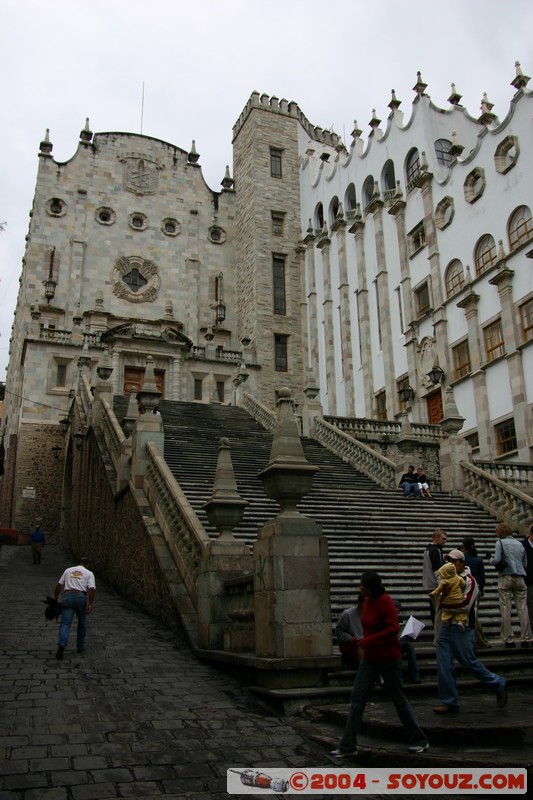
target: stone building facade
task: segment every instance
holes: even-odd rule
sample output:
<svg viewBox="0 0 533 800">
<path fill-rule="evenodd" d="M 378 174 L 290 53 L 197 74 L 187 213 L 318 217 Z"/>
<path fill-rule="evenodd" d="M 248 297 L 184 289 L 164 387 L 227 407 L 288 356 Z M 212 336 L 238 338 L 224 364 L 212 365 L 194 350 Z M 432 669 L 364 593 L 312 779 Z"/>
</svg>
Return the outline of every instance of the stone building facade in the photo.
<svg viewBox="0 0 533 800">
<path fill-rule="evenodd" d="M 48 132 L 39 147 L 39 165 L 11 341 L 2 430 L 5 459 L 0 488 L 0 526 L 28 530 L 39 516 L 46 531 L 58 532 L 62 467 L 68 450 L 58 422 L 69 415 L 80 365 L 89 366 L 94 384 L 98 365 L 111 365 L 114 394 L 128 394 L 142 385 L 146 357 L 153 356 L 157 383 L 164 399 L 234 403 L 239 382 L 265 406 L 273 407 L 280 387 L 290 388 L 298 404 L 308 383 L 316 383 L 325 414 L 394 420 L 406 411 L 413 422 L 436 423 L 442 418 L 444 390 L 450 388 L 475 456 L 530 462 L 533 391 L 533 290 L 531 286 L 533 153 L 530 147 L 533 94 L 527 88 L 528 79 L 517 65 L 508 115 L 501 122 L 484 96 L 480 115 L 470 116 L 454 88 L 446 110 L 433 104 L 418 74 L 410 116 L 404 117 L 394 91 L 384 125 L 373 112 L 366 141 L 356 123 L 349 146 L 333 133 L 311 125 L 296 103 L 253 93 L 233 128 L 233 179 L 227 169 L 218 192 L 206 186 L 194 144 L 189 151 L 148 136 L 115 132 L 92 134 L 87 121 L 72 159 L 57 163 Z"/>
</svg>

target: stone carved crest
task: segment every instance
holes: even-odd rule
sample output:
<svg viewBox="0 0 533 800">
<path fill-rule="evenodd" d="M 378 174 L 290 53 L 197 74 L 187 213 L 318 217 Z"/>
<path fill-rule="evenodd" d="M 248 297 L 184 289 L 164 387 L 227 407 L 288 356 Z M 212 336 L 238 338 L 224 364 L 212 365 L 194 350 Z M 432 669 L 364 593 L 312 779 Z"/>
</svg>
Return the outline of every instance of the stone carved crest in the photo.
<svg viewBox="0 0 533 800">
<path fill-rule="evenodd" d="M 120 159 L 124 164 L 124 189 L 140 196 L 155 194 L 158 189 L 158 177 L 157 172 L 163 168 L 159 163 L 147 158 L 141 154 L 129 153 Z"/>
<path fill-rule="evenodd" d="M 421 342 L 418 349 L 419 355 L 418 377 L 421 385 L 427 386 L 431 383 L 426 374 L 431 370 L 435 362 L 436 358 L 435 340 L 431 337 L 425 337 Z"/>
<path fill-rule="evenodd" d="M 124 256 L 116 259 L 112 275 L 113 289 L 114 294 L 121 299 L 134 303 L 152 302 L 157 298 L 160 286 L 160 279 L 157 266 L 154 262 L 138 256 Z"/>
</svg>

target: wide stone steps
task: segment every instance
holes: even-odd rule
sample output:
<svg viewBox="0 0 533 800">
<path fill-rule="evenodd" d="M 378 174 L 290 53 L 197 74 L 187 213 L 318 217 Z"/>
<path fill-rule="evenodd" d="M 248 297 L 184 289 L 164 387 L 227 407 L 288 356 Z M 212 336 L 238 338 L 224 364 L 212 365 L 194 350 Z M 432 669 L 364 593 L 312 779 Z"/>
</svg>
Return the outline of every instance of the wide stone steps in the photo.
<svg viewBox="0 0 533 800">
<path fill-rule="evenodd" d="M 448 533 L 448 548 L 460 546 L 464 534 L 474 535 L 480 555 L 494 550 L 494 519 L 461 498 L 438 493 L 431 499 L 405 499 L 400 492 L 383 489 L 314 441 L 302 439 L 304 453 L 309 462 L 320 467 L 314 478 L 312 491 L 299 504 L 300 511 L 316 520 L 321 525 L 329 545 L 332 617 L 335 622 L 343 609 L 352 604 L 356 595 L 361 572 L 369 568 L 379 571 L 389 592 L 401 603 L 405 617 L 412 613 L 429 624 L 428 602 L 421 588 L 422 553 L 436 527 L 443 527 Z M 165 431 L 165 459 L 209 535 L 214 538 L 217 534 L 208 521 L 203 506 L 212 494 L 220 437 L 228 437 L 239 494 L 248 502 L 241 524 L 233 531 L 236 538 L 253 546 L 259 528 L 278 514 L 278 505 L 266 496 L 258 475 L 269 463 L 272 436 L 242 409 L 214 404 L 164 402 L 160 405 Z M 495 570 L 487 566 L 487 586 L 480 617 L 489 636 L 497 638 L 499 623 Z M 127 403 L 126 398 L 115 398 L 115 409 L 119 421 L 124 414 Z M 429 628 L 421 636 L 422 642 L 432 637 Z"/>
</svg>

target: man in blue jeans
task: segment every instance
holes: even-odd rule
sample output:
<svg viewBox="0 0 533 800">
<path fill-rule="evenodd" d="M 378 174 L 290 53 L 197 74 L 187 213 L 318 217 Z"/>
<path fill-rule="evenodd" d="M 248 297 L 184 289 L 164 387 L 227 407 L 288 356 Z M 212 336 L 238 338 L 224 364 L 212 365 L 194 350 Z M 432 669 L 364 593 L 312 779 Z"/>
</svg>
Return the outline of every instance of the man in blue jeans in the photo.
<svg viewBox="0 0 533 800">
<path fill-rule="evenodd" d="M 484 687 L 496 694 L 498 708 L 503 708 L 507 702 L 506 679 L 488 670 L 477 657 L 475 649 L 475 602 L 479 589 L 465 562 L 464 552 L 454 549 L 448 555 L 446 559 L 454 564 L 456 571 L 467 583 L 461 607 L 469 613 L 469 626 L 462 629 L 458 624 L 440 625 L 436 645 L 438 688 L 441 705 L 433 708 L 434 713 L 438 714 L 459 713 L 459 696 L 454 663 L 454 658 L 472 672 Z"/>
<path fill-rule="evenodd" d="M 91 612 L 95 594 L 95 576 L 88 568 L 88 558 L 81 558 L 79 564 L 64 571 L 56 586 L 54 594 L 56 602 L 63 591 L 61 621 L 59 632 L 58 648 L 56 654 L 56 660 L 62 660 L 65 648 L 68 644 L 71 625 L 75 614 L 78 622 L 77 629 L 77 653 L 83 653 L 85 649 L 86 625 L 86 615 Z"/>
</svg>

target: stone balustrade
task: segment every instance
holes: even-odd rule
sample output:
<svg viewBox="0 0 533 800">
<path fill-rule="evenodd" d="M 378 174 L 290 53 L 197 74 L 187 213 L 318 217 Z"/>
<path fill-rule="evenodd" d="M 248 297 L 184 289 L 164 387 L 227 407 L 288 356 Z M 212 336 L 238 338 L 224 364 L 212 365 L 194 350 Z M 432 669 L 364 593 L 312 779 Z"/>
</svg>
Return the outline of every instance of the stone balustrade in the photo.
<svg viewBox="0 0 533 800">
<path fill-rule="evenodd" d="M 276 423 L 276 415 L 271 411 L 260 403 L 247 392 L 243 392 L 242 399 L 242 406 L 248 413 L 268 431 L 273 431 Z"/>
<path fill-rule="evenodd" d="M 103 396 L 101 400 L 102 404 L 102 430 L 106 446 L 112 460 L 115 469 L 118 473 L 120 466 L 120 460 L 123 450 L 123 444 L 126 437 L 115 415 L 111 404 L 107 397 Z"/>
<path fill-rule="evenodd" d="M 361 418 L 351 418 L 328 416 L 327 415 L 323 418 L 328 422 L 341 430 L 350 432 L 357 436 L 363 436 L 366 438 L 375 438 L 388 437 L 396 440 L 401 434 L 401 422 Z M 441 440 L 444 436 L 444 432 L 440 425 L 423 424 L 411 422 L 410 425 L 412 434 L 415 438 L 433 441 Z"/>
<path fill-rule="evenodd" d="M 42 327 L 40 332 L 39 339 L 49 341 L 54 341 L 60 344 L 69 344 L 81 347 L 86 343 L 88 346 L 97 347 L 101 346 L 100 338 L 100 334 L 96 332 L 84 331 L 82 333 L 83 341 L 72 340 L 72 330 L 61 330 Z"/>
<path fill-rule="evenodd" d="M 527 528 L 533 519 L 533 498 L 514 486 L 504 481 L 474 464 L 462 461 L 461 465 L 464 477 L 464 485 L 461 493 L 470 501 L 478 505 L 500 521 L 508 522 L 520 532 L 525 534 Z"/>
<path fill-rule="evenodd" d="M 393 461 L 381 455 L 371 448 L 359 441 L 322 418 L 316 417 L 315 422 L 315 439 L 345 461 L 365 474 L 384 488 L 396 488 L 397 482 L 397 468 Z"/>
<path fill-rule="evenodd" d="M 197 610 L 198 602 L 197 582 L 200 561 L 209 543 L 209 538 L 181 488 L 170 471 L 163 457 L 153 443 L 147 442 L 146 449 L 149 460 L 144 481 L 144 490 L 157 523 L 172 553 L 181 578 L 186 588 L 193 607 Z"/>
<path fill-rule="evenodd" d="M 476 460 L 473 463 L 485 472 L 511 484 L 527 486 L 533 490 L 533 465 L 524 463 L 501 463 Z"/>
</svg>

